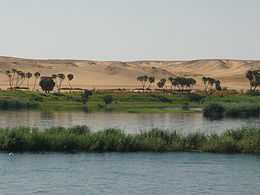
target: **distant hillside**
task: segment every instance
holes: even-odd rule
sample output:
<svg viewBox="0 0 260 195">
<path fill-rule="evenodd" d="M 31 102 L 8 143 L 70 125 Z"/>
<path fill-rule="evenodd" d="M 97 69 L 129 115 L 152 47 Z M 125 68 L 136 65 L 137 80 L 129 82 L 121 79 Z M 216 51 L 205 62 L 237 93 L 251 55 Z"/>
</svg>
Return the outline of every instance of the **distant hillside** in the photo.
<svg viewBox="0 0 260 195">
<path fill-rule="evenodd" d="M 145 74 L 154 76 L 158 79 L 176 75 L 187 76 L 194 77 L 198 82 L 198 87 L 201 87 L 201 76 L 212 76 L 222 81 L 223 85 L 230 88 L 243 89 L 248 88 L 248 83 L 245 77 L 246 71 L 250 69 L 260 69 L 260 61 L 244 60 L 232 60 L 222 59 L 202 60 L 180 61 L 132 61 L 128 62 L 112 61 L 73 60 L 44 60 L 26 59 L 10 57 L 0 57 L 0 69 L 1 73 L 0 82 L 0 87 L 4 89 L 7 85 L 7 78 L 5 75 L 5 71 L 9 69 L 15 68 L 20 70 L 34 72 L 38 71 L 43 75 L 50 75 L 56 73 L 72 73 L 76 76 L 72 83 L 75 87 L 94 88 L 131 88 L 136 87 L 137 84 L 136 77 Z"/>
</svg>

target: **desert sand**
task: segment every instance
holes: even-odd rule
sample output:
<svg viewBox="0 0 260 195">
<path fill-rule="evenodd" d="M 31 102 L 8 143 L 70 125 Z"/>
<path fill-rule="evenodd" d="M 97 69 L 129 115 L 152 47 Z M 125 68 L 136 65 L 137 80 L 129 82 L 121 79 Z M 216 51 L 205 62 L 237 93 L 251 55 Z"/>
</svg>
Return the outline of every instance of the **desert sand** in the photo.
<svg viewBox="0 0 260 195">
<path fill-rule="evenodd" d="M 138 84 L 136 77 L 144 74 L 154 76 L 157 80 L 171 76 L 187 76 L 192 77 L 197 80 L 197 88 L 202 88 L 201 78 L 204 76 L 209 76 L 221 80 L 222 86 L 231 89 L 247 89 L 249 84 L 245 76 L 246 71 L 252 69 L 260 69 L 260 61 L 246 60 L 211 59 L 209 60 L 171 61 L 131 61 L 127 62 L 115 61 L 103 61 L 81 60 L 46 60 L 26 59 L 10 57 L 0 57 L 0 88 L 4 89 L 8 87 L 8 79 L 5 72 L 13 68 L 27 72 L 40 72 L 42 76 L 46 76 L 59 73 L 72 73 L 76 76 L 72 83 L 73 87 L 102 89 L 111 88 L 136 88 Z M 64 87 L 66 87 L 68 83 L 64 82 Z M 33 82 L 31 78 L 31 87 Z"/>
</svg>

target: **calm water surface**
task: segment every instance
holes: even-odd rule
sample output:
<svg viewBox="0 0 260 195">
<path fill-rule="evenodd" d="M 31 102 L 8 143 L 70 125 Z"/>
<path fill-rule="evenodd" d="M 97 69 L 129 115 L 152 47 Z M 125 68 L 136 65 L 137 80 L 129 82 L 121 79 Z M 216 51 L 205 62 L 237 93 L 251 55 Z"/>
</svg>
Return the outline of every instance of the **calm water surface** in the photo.
<svg viewBox="0 0 260 195">
<path fill-rule="evenodd" d="M 246 119 L 226 119 L 214 121 L 211 121 L 203 117 L 201 113 L 163 113 L 157 113 L 153 114 L 147 113 L 143 114 L 123 113 L 96 113 L 74 112 L 53 112 L 49 113 L 37 111 L 0 111 L 0 127 L 17 127 L 22 126 L 37 127 L 43 129 L 55 126 L 60 126 L 69 127 L 77 125 L 87 125 L 93 130 L 102 130 L 106 128 L 119 128 L 131 133 L 135 133 L 141 130 L 148 130 L 152 128 L 157 128 L 169 130 L 177 130 L 187 132 L 199 131 L 208 133 L 215 132 L 221 132 L 229 128 L 239 128 L 245 126 L 249 126 L 260 127 L 260 118 Z"/>
<path fill-rule="evenodd" d="M 1 153 L 0 158 L 0 194 L 7 195 L 43 195 L 47 194 L 56 195 L 87 195 L 85 194 L 98 195 L 110 194 L 117 195 L 169 195 L 180 194 L 185 195 L 196 194 L 243 195 L 247 194 L 254 195 L 259 195 L 260 189 L 260 157 L 247 155 L 227 155 L 184 153 L 168 153 L 164 154 L 142 153 L 114 154 L 116 153 L 98 154 L 17 154 L 10 158 L 7 154 Z"/>
</svg>

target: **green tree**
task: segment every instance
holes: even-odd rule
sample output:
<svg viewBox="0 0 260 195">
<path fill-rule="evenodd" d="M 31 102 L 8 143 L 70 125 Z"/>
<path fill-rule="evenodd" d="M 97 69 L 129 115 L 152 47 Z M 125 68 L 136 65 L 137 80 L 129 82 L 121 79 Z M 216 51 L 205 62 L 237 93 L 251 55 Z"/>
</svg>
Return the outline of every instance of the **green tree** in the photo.
<svg viewBox="0 0 260 195">
<path fill-rule="evenodd" d="M 107 95 L 103 97 L 103 100 L 106 105 L 108 105 L 112 104 L 113 100 L 113 96 L 111 95 Z"/>
<path fill-rule="evenodd" d="M 53 91 L 54 87 L 55 87 L 55 83 L 52 78 L 53 77 L 42 77 L 39 83 L 39 84 L 41 88 L 45 93 L 49 93 L 49 92 Z"/>
</svg>

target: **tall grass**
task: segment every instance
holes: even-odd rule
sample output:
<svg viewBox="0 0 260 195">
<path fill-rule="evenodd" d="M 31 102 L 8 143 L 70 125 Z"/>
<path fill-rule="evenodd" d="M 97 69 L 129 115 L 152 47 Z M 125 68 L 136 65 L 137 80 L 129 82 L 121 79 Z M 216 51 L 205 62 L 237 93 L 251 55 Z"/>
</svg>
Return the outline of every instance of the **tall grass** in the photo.
<svg viewBox="0 0 260 195">
<path fill-rule="evenodd" d="M 67 128 L 58 127 L 56 128 L 51 128 L 44 131 L 37 129 L 24 128 L 8 129 L 0 129 L 0 151 L 5 151 L 22 152 L 27 151 L 36 152 L 45 151 L 70 152 L 74 151 L 91 152 L 135 152 L 139 151 L 160 152 L 189 151 L 209 152 L 218 153 L 243 153 L 260 154 L 260 129 L 246 128 L 235 130 L 229 130 L 220 135 L 208 135 L 200 133 L 194 133 L 186 135 L 181 135 L 174 131 L 172 132 L 155 129 L 137 134 L 125 134 L 122 130 L 114 129 L 109 129 L 99 132 L 91 132 L 86 126 L 77 126 L 79 127 Z"/>
</svg>

